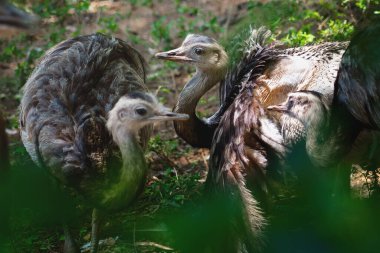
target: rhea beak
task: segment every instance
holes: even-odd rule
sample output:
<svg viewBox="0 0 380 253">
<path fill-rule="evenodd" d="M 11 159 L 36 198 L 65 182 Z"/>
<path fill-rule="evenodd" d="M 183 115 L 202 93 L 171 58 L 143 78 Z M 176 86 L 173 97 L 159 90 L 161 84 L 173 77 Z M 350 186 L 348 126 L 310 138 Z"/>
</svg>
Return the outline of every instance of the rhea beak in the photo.
<svg viewBox="0 0 380 253">
<path fill-rule="evenodd" d="M 190 58 L 185 55 L 185 50 L 182 49 L 182 47 L 179 47 L 179 48 L 164 52 L 160 52 L 155 54 L 155 57 L 159 59 L 167 60 L 177 62 L 193 62 L 194 60 Z"/>
<path fill-rule="evenodd" d="M 158 111 L 153 115 L 155 116 L 150 117 L 149 120 L 154 121 L 172 121 L 170 120 L 179 121 L 184 121 L 189 119 L 189 115 L 185 114 L 171 112 L 170 110 L 165 108 L 165 110 Z"/>
<path fill-rule="evenodd" d="M 288 111 L 288 109 L 286 105 L 287 104 L 280 104 L 278 105 L 268 106 L 267 109 L 269 110 L 281 112 Z"/>
</svg>

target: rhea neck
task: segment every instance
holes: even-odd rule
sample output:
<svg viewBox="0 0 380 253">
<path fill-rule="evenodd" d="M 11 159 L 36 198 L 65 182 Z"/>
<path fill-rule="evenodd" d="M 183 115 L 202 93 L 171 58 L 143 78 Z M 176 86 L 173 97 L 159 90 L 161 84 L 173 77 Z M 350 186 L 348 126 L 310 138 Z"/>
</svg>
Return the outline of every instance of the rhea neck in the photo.
<svg viewBox="0 0 380 253">
<path fill-rule="evenodd" d="M 138 130 L 131 130 L 120 125 L 112 129 L 112 133 L 114 141 L 119 147 L 122 157 L 122 166 L 118 172 L 118 176 L 114 178 L 112 183 L 105 186 L 106 188 L 103 192 L 102 205 L 107 206 L 113 209 L 117 209 L 127 205 L 136 197 L 141 190 L 143 185 L 145 184 L 147 172 L 147 166 L 145 160 L 143 151 L 138 141 Z"/>
<path fill-rule="evenodd" d="M 175 112 L 182 113 L 193 114 L 200 99 L 203 95 L 225 77 L 226 69 L 207 70 L 203 70 L 198 68 L 197 69 L 195 74 L 184 87 L 179 96 L 179 100 L 175 108 Z"/>
<path fill-rule="evenodd" d="M 179 96 L 179 100 L 175 107 L 174 111 L 178 113 L 184 113 L 190 116 L 189 120 L 174 122 L 174 124 L 177 134 L 194 147 L 203 147 L 208 148 L 210 147 L 214 129 L 211 129 L 204 120 L 200 119 L 196 116 L 196 107 L 201 97 L 209 90 L 224 78 L 228 68 L 223 63 L 215 69 L 203 69 L 197 68 L 195 74 L 184 87 Z"/>
<path fill-rule="evenodd" d="M 143 157 L 143 151 L 138 141 L 138 130 L 128 128 L 122 125 L 120 125 L 112 129 L 112 135 L 115 142 L 119 147 L 123 160 L 123 165 L 127 165 L 129 162 L 128 160 L 137 156 Z"/>
<path fill-rule="evenodd" d="M 318 113 L 314 113 L 307 121 L 304 121 L 304 125 L 306 130 L 306 133 L 307 141 L 315 143 L 320 142 L 324 140 L 327 134 L 325 130 L 326 130 L 328 124 L 326 123 L 327 117 Z"/>
</svg>

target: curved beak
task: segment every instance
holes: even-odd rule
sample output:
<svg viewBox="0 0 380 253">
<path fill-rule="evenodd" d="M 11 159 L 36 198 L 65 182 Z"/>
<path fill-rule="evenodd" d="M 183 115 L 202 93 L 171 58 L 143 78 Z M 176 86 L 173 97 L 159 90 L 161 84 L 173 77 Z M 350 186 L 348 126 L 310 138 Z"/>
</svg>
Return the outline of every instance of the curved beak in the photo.
<svg viewBox="0 0 380 253">
<path fill-rule="evenodd" d="M 267 108 L 268 110 L 277 111 L 281 112 L 288 111 L 286 104 L 281 104 L 277 105 L 269 106 Z"/>
<path fill-rule="evenodd" d="M 185 55 L 185 49 L 184 51 L 182 47 L 180 47 L 169 51 L 156 53 L 155 56 L 156 58 L 166 60 L 177 62 L 193 62 L 194 60 L 190 58 Z"/>
<path fill-rule="evenodd" d="M 35 16 L 20 9 L 10 3 L 4 2 L 1 1 L 0 8 L 0 24 L 4 24 L 5 25 L 17 28 L 22 28 L 27 29 L 31 28 L 39 22 L 39 19 Z"/>
<path fill-rule="evenodd" d="M 189 115 L 185 114 L 177 113 L 172 112 L 168 110 L 164 110 L 160 111 L 157 111 L 154 116 L 150 117 L 149 120 L 156 121 L 171 121 L 169 120 L 182 121 L 187 120 L 189 119 Z"/>
</svg>

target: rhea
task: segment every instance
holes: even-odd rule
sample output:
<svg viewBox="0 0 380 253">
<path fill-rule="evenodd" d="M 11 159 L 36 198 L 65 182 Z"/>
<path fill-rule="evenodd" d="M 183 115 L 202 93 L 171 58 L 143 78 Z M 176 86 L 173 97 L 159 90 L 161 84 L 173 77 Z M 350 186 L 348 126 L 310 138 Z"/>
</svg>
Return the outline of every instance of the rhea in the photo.
<svg viewBox="0 0 380 253">
<path fill-rule="evenodd" d="M 99 34 L 85 36 L 81 36 L 61 42 L 46 53 L 41 59 L 25 85 L 20 108 L 20 129 L 22 141 L 33 161 L 39 166 L 45 168 L 64 192 L 83 197 L 84 204 L 94 208 L 91 240 L 92 252 L 97 252 L 100 213 L 124 209 L 136 198 L 144 185 L 147 171 L 143 151 L 151 135 L 152 123 L 165 120 L 186 120 L 186 115 L 173 113 L 159 104 L 155 98 L 147 92 L 145 84 L 145 65 L 142 56 L 125 41 Z M 80 252 L 68 228 L 69 220 L 63 216 L 65 237 L 64 252 Z M 63 206 L 60 211 L 65 211 Z"/>
</svg>

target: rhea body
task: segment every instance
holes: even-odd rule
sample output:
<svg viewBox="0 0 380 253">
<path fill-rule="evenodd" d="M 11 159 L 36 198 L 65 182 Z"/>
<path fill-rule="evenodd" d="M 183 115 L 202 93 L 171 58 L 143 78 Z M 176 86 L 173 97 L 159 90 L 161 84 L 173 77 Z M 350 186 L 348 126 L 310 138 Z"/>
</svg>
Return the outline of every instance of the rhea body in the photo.
<svg viewBox="0 0 380 253">
<path fill-rule="evenodd" d="M 74 38 L 62 42 L 48 51 L 42 58 L 25 85 L 20 108 L 20 128 L 22 141 L 33 161 L 38 165 L 46 169 L 62 188 L 84 197 L 86 204 L 97 209 L 93 213 L 92 251 L 97 252 L 99 221 L 98 213 L 125 208 L 133 201 L 144 186 L 147 170 L 143 151 L 150 136 L 152 123 L 163 120 L 184 119 L 188 116 L 173 113 L 161 106 L 153 96 L 147 93 L 145 85 L 145 69 L 143 57 L 125 41 L 97 34 Z M 65 225 L 65 252 L 78 252 L 79 250 Z"/>
</svg>

